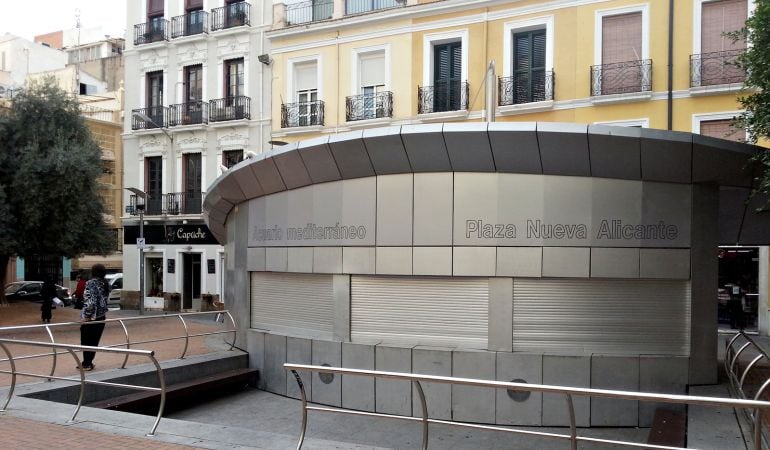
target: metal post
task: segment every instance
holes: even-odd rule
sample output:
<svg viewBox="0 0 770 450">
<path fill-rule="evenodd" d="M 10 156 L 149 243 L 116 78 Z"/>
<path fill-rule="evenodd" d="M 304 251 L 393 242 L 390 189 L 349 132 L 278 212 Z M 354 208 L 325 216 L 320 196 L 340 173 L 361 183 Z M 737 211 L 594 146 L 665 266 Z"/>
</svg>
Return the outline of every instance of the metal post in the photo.
<svg viewBox="0 0 770 450">
<path fill-rule="evenodd" d="M 144 245 L 139 248 L 140 265 L 139 284 L 140 282 L 139 309 L 139 314 L 143 316 L 145 305 L 144 306 L 145 298 L 145 270 Z M 140 234 L 140 238 L 143 239 L 144 238 L 143 229 L 143 222 L 144 209 L 146 206 L 146 199 L 143 199 L 143 203 L 145 203 L 139 210 L 139 216 L 140 222 L 139 226 Z"/>
</svg>

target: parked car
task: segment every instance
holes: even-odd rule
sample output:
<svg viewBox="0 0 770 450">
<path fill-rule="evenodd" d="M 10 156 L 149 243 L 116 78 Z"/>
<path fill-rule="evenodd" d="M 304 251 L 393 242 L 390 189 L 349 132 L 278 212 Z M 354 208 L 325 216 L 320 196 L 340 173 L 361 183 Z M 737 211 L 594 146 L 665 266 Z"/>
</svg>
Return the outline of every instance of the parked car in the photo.
<svg viewBox="0 0 770 450">
<path fill-rule="evenodd" d="M 16 301 L 20 300 L 35 301 L 42 301 L 40 293 L 43 283 L 42 281 L 21 281 L 17 282 L 11 283 L 5 287 L 5 296 L 8 301 Z M 72 300 L 69 289 L 59 285 L 56 285 L 57 297 L 61 299 L 66 307 L 72 304 Z"/>
<path fill-rule="evenodd" d="M 106 278 L 108 282 L 109 289 L 109 293 L 107 303 L 108 307 L 112 308 L 116 307 L 120 308 L 120 302 L 121 296 L 123 273 L 117 273 L 115 274 L 108 274 Z"/>
</svg>

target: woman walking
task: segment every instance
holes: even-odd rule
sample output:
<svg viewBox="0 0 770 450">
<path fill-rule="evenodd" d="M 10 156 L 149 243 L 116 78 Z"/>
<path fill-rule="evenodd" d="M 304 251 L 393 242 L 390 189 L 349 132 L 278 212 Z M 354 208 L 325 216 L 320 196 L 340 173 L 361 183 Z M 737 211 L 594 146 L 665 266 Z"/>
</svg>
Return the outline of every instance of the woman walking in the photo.
<svg viewBox="0 0 770 450">
<path fill-rule="evenodd" d="M 98 346 L 105 326 L 104 321 L 106 319 L 108 290 L 105 278 L 106 274 L 106 270 L 104 266 L 100 264 L 95 264 L 91 270 L 92 277 L 86 284 L 84 294 L 84 303 L 81 315 L 82 321 L 84 322 L 81 326 L 81 345 L 92 346 Z M 83 351 L 83 357 L 82 368 L 86 371 L 90 371 L 94 369 L 93 360 L 95 356 L 95 352 L 91 351 Z"/>
<path fill-rule="evenodd" d="M 49 275 L 47 276 L 41 288 L 40 296 L 42 300 L 41 309 L 41 315 L 42 323 L 50 323 L 52 316 L 53 302 L 53 298 L 57 295 L 56 288 Z"/>
</svg>

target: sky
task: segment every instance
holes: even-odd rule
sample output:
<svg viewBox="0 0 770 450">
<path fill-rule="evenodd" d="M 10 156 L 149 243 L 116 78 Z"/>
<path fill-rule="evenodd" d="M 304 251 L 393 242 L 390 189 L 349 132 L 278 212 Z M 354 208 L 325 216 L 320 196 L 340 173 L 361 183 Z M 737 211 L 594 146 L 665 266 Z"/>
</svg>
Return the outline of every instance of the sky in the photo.
<svg viewBox="0 0 770 450">
<path fill-rule="evenodd" d="M 106 34 L 115 37 L 123 37 L 126 26 L 126 1 L 143 1 L 141 0 L 21 0 L 19 1 L 0 1 L 0 35 L 7 32 L 31 40 L 36 35 L 43 34 L 55 31 L 75 28 L 75 20 L 76 10 L 80 9 L 80 20 L 83 28 L 92 28 L 101 26 Z"/>
</svg>

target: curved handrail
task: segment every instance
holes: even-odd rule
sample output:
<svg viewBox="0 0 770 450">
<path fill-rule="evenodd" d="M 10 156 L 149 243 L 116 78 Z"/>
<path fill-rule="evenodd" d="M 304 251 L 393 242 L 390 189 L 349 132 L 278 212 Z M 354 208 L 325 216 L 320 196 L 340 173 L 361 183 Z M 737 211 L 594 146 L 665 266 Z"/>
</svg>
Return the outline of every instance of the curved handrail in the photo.
<svg viewBox="0 0 770 450">
<path fill-rule="evenodd" d="M 416 421 L 469 428 L 489 430 L 568 440 L 574 449 L 579 442 L 586 442 L 642 448 L 665 449 L 681 449 L 674 447 L 589 437 L 577 435 L 572 396 L 594 397 L 713 407 L 728 407 L 755 410 L 756 420 L 760 421 L 764 411 L 770 410 L 770 402 L 766 401 L 654 393 L 622 391 L 605 389 L 584 388 L 485 380 L 444 376 L 357 369 L 301 364 L 285 363 L 284 368 L 291 371 L 299 385 L 302 402 L 302 427 L 297 449 L 301 449 L 306 435 L 308 411 L 330 412 L 354 415 Z M 570 417 L 570 434 L 564 434 L 527 430 L 461 422 L 391 414 L 363 412 L 340 408 L 313 406 L 307 404 L 303 383 L 297 371 L 334 373 L 344 375 L 352 375 L 420 382 L 426 382 L 556 394 L 566 395 L 566 404 Z M 762 448 L 761 439 L 755 439 L 754 448 L 758 450 Z M 755 437 L 757 432 L 762 429 L 755 426 Z"/>
<path fill-rule="evenodd" d="M 81 387 L 79 399 L 70 421 L 74 421 L 81 408 L 85 393 L 85 384 L 125 388 L 148 391 L 159 392 L 161 397 L 158 415 L 147 436 L 153 436 L 161 419 L 165 405 L 166 389 L 163 371 L 153 352 L 148 350 L 110 348 L 69 344 L 0 338 L 0 346 L 8 356 L 12 370 L 0 370 L 0 373 L 12 374 L 11 384 L 5 405 L 1 411 L 5 411 L 11 399 L 16 386 L 17 376 L 25 376 L 35 378 L 41 378 L 79 383 Z M 133 385 L 105 381 L 87 380 L 81 363 L 76 354 L 77 351 L 87 351 L 113 353 L 141 356 L 147 357 L 154 364 L 158 378 L 160 387 Z M 8 345 L 18 345 L 38 347 L 54 347 L 65 351 L 72 355 L 78 366 L 80 375 L 79 379 L 35 373 L 21 372 L 17 370 L 12 353 L 8 350 Z"/>
</svg>

